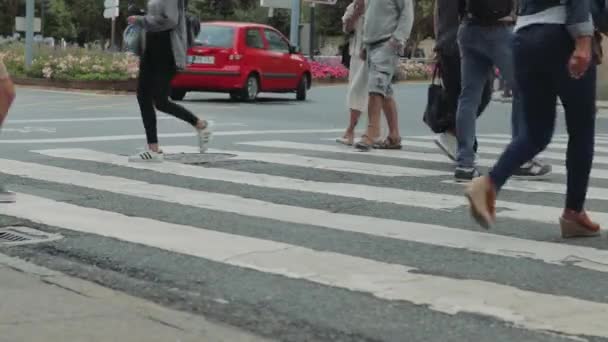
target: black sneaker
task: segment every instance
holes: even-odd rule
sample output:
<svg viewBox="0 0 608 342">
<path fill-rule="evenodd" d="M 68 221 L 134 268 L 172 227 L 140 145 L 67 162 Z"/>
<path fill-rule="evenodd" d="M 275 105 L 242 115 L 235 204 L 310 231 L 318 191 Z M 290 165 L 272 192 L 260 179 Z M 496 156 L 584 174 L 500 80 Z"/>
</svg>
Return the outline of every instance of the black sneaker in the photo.
<svg viewBox="0 0 608 342">
<path fill-rule="evenodd" d="M 544 164 L 536 160 L 532 160 L 521 167 L 513 173 L 513 177 L 517 179 L 528 180 L 536 180 L 545 178 L 551 175 L 552 171 L 552 166 L 548 164 Z"/>
<path fill-rule="evenodd" d="M 464 168 L 458 167 L 455 169 L 455 173 L 454 177 L 456 182 L 460 183 L 464 183 L 472 181 L 473 179 L 481 176 L 481 173 L 475 168 Z"/>
</svg>

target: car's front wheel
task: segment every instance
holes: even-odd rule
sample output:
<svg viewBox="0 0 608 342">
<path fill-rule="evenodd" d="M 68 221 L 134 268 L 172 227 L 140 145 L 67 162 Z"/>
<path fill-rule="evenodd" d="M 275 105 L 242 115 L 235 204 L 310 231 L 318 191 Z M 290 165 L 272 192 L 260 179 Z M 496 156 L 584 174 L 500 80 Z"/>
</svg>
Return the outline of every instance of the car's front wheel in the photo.
<svg viewBox="0 0 608 342">
<path fill-rule="evenodd" d="M 173 88 L 172 90 L 171 88 L 170 98 L 175 101 L 182 101 L 185 97 L 187 93 L 187 91 L 186 90 L 178 89 Z"/>
<path fill-rule="evenodd" d="M 307 75 L 303 75 L 298 85 L 298 87 L 296 91 L 296 97 L 297 101 L 304 101 L 307 99 L 308 81 L 308 77 Z"/>
</svg>

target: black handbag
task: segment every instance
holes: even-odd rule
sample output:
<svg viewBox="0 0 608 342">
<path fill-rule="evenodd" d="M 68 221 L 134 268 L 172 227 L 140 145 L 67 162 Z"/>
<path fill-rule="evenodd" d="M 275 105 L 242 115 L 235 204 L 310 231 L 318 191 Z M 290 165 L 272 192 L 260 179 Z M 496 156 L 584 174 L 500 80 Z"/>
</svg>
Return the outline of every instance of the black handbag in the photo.
<svg viewBox="0 0 608 342">
<path fill-rule="evenodd" d="M 453 118 L 449 118 L 448 111 L 449 113 L 447 94 L 446 90 L 441 80 L 441 65 L 437 63 L 433 72 L 432 82 L 428 89 L 428 95 L 426 108 L 423 116 L 423 120 L 434 133 L 443 133 L 453 125 Z"/>
</svg>

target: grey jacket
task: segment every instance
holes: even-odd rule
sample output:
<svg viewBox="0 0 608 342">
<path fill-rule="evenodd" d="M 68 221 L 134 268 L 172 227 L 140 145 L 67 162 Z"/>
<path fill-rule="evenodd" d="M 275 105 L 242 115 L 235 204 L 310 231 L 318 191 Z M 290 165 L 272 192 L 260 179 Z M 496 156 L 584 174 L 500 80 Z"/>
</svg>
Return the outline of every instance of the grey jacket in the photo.
<svg viewBox="0 0 608 342">
<path fill-rule="evenodd" d="M 186 18 L 185 13 L 184 0 L 148 0 L 147 14 L 138 18 L 137 24 L 143 27 L 146 31 L 155 32 L 170 31 L 172 48 L 177 68 L 183 70 L 186 66 L 187 40 Z"/>
</svg>

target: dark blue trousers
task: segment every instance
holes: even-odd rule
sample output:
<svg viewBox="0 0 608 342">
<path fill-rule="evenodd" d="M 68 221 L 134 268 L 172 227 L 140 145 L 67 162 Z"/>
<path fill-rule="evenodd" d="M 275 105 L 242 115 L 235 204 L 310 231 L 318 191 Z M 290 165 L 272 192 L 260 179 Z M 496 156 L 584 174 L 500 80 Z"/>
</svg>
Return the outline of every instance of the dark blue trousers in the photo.
<svg viewBox="0 0 608 342">
<path fill-rule="evenodd" d="M 526 133 L 516 138 L 507 148 L 490 173 L 491 178 L 498 190 L 503 186 L 515 170 L 544 150 L 551 141 L 554 131 L 556 116 L 556 103 L 559 96 L 564 107 L 569 138 L 567 152 L 567 183 L 566 208 L 580 212 L 583 208 L 587 192 L 594 151 L 596 104 L 596 83 L 597 71 L 594 63 L 581 79 L 573 79 L 568 72 L 568 63 L 574 48 L 574 42 L 564 25 L 545 24 L 531 26 L 518 31 L 514 43 L 514 51 L 516 80 L 521 92 L 526 121 Z"/>
</svg>

